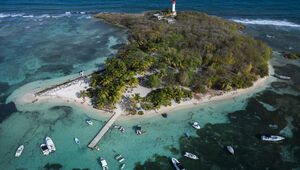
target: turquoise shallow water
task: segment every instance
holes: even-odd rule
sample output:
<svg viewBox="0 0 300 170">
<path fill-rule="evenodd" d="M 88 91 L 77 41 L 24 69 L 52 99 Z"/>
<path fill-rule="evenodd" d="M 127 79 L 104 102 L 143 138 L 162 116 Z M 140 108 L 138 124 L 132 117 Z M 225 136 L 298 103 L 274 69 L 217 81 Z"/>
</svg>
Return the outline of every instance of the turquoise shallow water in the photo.
<svg viewBox="0 0 300 170">
<path fill-rule="evenodd" d="M 243 96 L 236 99 L 200 106 L 188 109 L 173 111 L 166 120 L 159 115 L 145 119 L 141 116 L 129 120 L 117 121 L 116 123 L 122 125 L 127 130 L 124 134 L 115 129 L 109 131 L 102 139 L 99 145 L 101 151 L 95 151 L 91 150 L 86 147 L 90 141 L 98 131 L 104 124 L 108 117 L 99 115 L 97 113 L 82 109 L 75 106 L 63 106 L 56 103 L 40 103 L 36 105 L 27 106 L 20 112 L 11 116 L 1 124 L 0 129 L 12 129 L 0 132 L 0 142 L 6 149 L 0 151 L 0 155 L 9 155 L 0 161 L 2 166 L 11 169 L 20 168 L 37 169 L 44 166 L 48 163 L 59 163 L 63 165 L 63 169 L 82 168 L 96 169 L 100 166 L 96 159 L 101 156 L 105 158 L 112 169 L 118 169 L 119 163 L 113 158 L 117 153 L 121 153 L 127 160 L 123 161 L 127 164 L 128 169 L 133 169 L 135 162 L 141 161 L 145 161 L 155 153 L 168 156 L 173 156 L 172 150 L 179 147 L 178 140 L 185 132 L 189 132 L 193 136 L 197 136 L 196 131 L 188 124 L 197 120 L 202 127 L 207 124 L 228 123 L 227 113 L 234 110 L 239 110 L 245 108 L 246 96 Z M 39 146 L 47 134 L 54 140 L 57 150 L 56 152 L 47 157 L 42 156 Z M 25 144 L 24 154 L 18 159 L 14 159 L 14 155 L 16 144 Z M 143 128 L 148 133 L 140 136 L 136 135 L 133 128 L 136 124 L 141 124 Z M 90 126 L 85 123 L 85 119 L 90 117 L 94 120 L 94 125 Z M 74 137 L 78 137 L 82 143 L 79 146 L 75 144 Z M 230 108 L 225 106 L 231 105 Z M 14 140 L 14 144 L 10 143 Z M 26 162 L 30 159 L 30 163 Z"/>
</svg>

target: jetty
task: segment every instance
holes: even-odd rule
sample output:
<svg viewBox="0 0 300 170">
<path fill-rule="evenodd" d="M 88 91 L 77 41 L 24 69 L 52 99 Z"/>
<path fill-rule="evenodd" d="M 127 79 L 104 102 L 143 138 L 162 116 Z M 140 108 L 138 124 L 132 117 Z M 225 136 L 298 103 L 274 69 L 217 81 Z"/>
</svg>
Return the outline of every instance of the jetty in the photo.
<svg viewBox="0 0 300 170">
<path fill-rule="evenodd" d="M 121 112 L 115 112 L 114 114 L 105 125 L 94 138 L 90 143 L 88 146 L 89 148 L 93 149 L 101 139 L 104 135 L 110 128 L 117 119 L 121 114 Z"/>
<path fill-rule="evenodd" d="M 88 78 L 93 74 L 101 74 L 106 70 L 104 69 L 98 71 L 82 76 L 84 75 L 80 75 L 79 77 L 65 81 L 65 82 L 55 85 L 51 87 L 46 88 L 39 91 L 34 94 L 36 96 L 41 96 L 48 92 L 49 91 L 61 88 L 70 86 L 71 85 L 76 82 L 86 78 Z"/>
</svg>

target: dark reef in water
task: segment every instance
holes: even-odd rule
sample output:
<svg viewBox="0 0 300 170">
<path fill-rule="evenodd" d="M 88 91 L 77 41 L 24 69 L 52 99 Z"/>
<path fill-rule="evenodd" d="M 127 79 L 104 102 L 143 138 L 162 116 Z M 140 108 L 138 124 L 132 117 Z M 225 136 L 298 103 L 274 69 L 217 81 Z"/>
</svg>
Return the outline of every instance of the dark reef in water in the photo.
<svg viewBox="0 0 300 170">
<path fill-rule="evenodd" d="M 7 104 L 0 104 L 0 123 L 7 118 L 7 117 L 13 113 L 18 111 L 14 103 L 12 102 L 11 102 Z"/>
<path fill-rule="evenodd" d="M 63 166 L 62 165 L 57 163 L 52 163 L 54 164 L 47 163 L 44 167 L 45 170 L 60 170 Z"/>
</svg>

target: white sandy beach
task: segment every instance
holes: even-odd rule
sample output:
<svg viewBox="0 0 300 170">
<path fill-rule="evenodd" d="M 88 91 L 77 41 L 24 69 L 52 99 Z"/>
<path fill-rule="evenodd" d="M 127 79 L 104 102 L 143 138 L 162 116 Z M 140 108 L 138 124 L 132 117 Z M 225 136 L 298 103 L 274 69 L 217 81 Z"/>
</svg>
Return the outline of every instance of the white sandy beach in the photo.
<svg viewBox="0 0 300 170">
<path fill-rule="evenodd" d="M 82 78 L 82 79 L 74 81 L 66 85 L 60 86 L 45 92 L 37 96 L 33 95 L 39 90 L 35 89 L 35 90 L 25 94 L 17 99 L 16 104 L 31 104 L 33 100 L 38 99 L 37 103 L 40 102 L 44 102 L 59 101 L 78 105 L 87 109 L 91 109 L 96 110 L 92 107 L 90 98 L 87 98 L 84 99 L 79 97 L 80 91 L 85 90 L 89 87 L 89 78 Z M 198 105 L 210 102 L 222 101 L 223 100 L 231 99 L 238 96 L 249 93 L 254 90 L 261 88 L 268 82 L 270 76 L 273 72 L 273 68 L 269 65 L 269 76 L 264 77 L 259 79 L 252 84 L 254 85 L 248 88 L 233 90 L 225 92 L 223 91 L 214 91 L 214 94 L 218 94 L 213 96 L 209 94 L 204 95 L 200 95 L 200 99 L 195 99 L 195 98 L 183 101 L 179 104 L 173 101 L 171 106 L 162 106 L 159 110 L 145 111 L 145 115 L 146 117 L 171 111 L 176 109 L 180 109 L 188 107 L 192 107 Z M 134 88 L 129 88 L 123 95 L 128 97 L 132 96 L 136 93 L 139 93 L 141 97 L 145 97 L 151 90 L 151 89 L 139 85 Z M 126 114 L 120 103 L 118 103 L 114 112 L 122 112 L 123 118 L 136 117 L 140 115 L 126 115 Z M 102 109 L 97 111 L 101 114 L 107 114 L 111 115 L 111 113 L 104 112 Z"/>
</svg>

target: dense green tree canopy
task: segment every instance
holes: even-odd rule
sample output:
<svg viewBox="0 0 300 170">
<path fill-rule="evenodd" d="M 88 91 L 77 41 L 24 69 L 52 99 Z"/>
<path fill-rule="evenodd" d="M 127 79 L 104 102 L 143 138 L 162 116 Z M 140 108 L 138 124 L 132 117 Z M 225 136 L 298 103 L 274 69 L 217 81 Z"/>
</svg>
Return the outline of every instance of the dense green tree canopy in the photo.
<svg viewBox="0 0 300 170">
<path fill-rule="evenodd" d="M 106 69 L 104 73 L 100 75 L 93 75 L 91 79 L 92 87 L 89 91 L 94 100 L 96 105 L 101 108 L 107 105 L 112 106 L 119 101 L 121 96 L 127 85 L 137 84 L 137 79 L 133 79 L 135 74 L 143 74 L 147 72 L 155 72 L 155 75 L 149 77 L 149 87 L 158 87 L 160 84 L 166 87 L 171 86 L 175 87 L 179 85 L 188 87 L 196 92 L 204 92 L 207 88 L 211 88 L 223 90 L 229 90 L 233 88 L 243 88 L 251 86 L 253 81 L 257 80 L 258 76 L 263 77 L 268 74 L 268 61 L 272 51 L 265 43 L 256 40 L 240 32 L 245 27 L 240 24 L 220 18 L 202 13 L 190 11 L 184 12 L 179 12 L 173 24 L 169 24 L 165 19 L 157 20 L 152 14 L 160 12 L 168 17 L 166 12 L 158 11 L 138 14 L 101 13 L 94 16 L 105 22 L 127 28 L 129 32 L 128 43 L 124 48 L 118 51 L 117 57 L 106 60 Z M 175 99 L 169 96 L 169 91 L 157 90 L 147 97 L 148 106 L 151 101 L 153 106 L 162 105 L 169 105 L 170 99 Z M 179 88 L 170 88 L 175 91 Z"/>
</svg>

